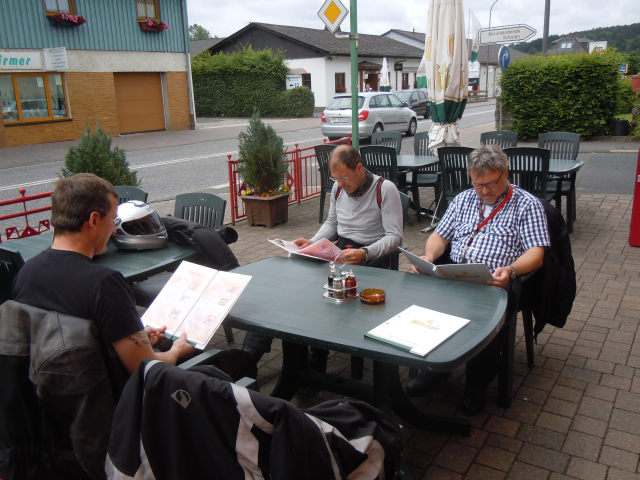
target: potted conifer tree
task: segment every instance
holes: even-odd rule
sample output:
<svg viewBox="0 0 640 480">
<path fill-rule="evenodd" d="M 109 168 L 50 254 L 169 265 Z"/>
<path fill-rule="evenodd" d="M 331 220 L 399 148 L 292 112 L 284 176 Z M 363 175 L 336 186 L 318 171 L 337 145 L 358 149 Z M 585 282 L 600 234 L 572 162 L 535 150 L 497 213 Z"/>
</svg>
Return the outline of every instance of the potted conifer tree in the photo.
<svg viewBox="0 0 640 480">
<path fill-rule="evenodd" d="M 284 163 L 285 155 L 285 149 L 282 138 L 278 136 L 273 127 L 264 124 L 260 118 L 259 112 L 254 111 L 246 132 L 239 133 L 239 152 L 238 171 L 247 186 L 241 193 L 241 198 L 244 203 L 249 225 L 264 225 L 271 229 L 276 223 L 286 223 L 288 219 L 288 202 L 289 190 L 284 182 L 288 171 L 288 163 Z"/>
</svg>

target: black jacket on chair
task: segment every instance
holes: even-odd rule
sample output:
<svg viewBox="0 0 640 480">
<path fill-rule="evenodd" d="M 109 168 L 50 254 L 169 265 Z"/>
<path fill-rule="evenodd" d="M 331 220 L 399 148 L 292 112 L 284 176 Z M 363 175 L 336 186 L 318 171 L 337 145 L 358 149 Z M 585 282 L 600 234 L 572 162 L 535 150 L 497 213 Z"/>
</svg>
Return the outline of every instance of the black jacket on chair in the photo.
<svg viewBox="0 0 640 480">
<path fill-rule="evenodd" d="M 565 221 L 560 211 L 548 202 L 541 200 L 546 214 L 550 237 L 551 245 L 545 252 L 542 268 L 524 283 L 523 294 L 528 305 L 531 309 L 535 319 L 534 334 L 536 335 L 541 332 L 547 323 L 558 328 L 563 328 L 571 311 L 577 292 L 575 268 L 571 250 L 571 244 Z"/>
</svg>

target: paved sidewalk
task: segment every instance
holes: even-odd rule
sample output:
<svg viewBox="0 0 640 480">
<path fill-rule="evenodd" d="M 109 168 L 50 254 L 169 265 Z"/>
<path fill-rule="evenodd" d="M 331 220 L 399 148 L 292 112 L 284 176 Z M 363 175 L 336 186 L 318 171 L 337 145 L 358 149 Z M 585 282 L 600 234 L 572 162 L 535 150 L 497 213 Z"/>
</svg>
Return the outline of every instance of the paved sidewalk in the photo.
<svg viewBox="0 0 640 480">
<path fill-rule="evenodd" d="M 633 197 L 620 195 L 579 195 L 577 204 L 578 214 L 572 241 L 578 284 L 578 296 L 566 325 L 562 330 L 547 326 L 537 339 L 534 369 L 527 368 L 522 327 L 518 327 L 513 404 L 507 411 L 497 407 L 495 383 L 490 390 L 488 403 L 483 412 L 470 418 L 473 428 L 469 439 L 456 435 L 432 433 L 405 427 L 403 453 L 415 479 L 543 479 L 560 480 L 574 478 L 585 480 L 638 479 L 638 463 L 640 451 L 640 335 L 637 331 L 640 315 L 640 249 L 628 246 L 629 227 Z M 285 252 L 266 242 L 267 238 L 310 238 L 318 229 L 318 197 L 290 206 L 288 223 L 269 230 L 262 227 L 248 227 L 245 220 L 235 226 L 240 240 L 231 246 L 241 265 Z M 414 400 L 424 410 L 446 415 L 464 417 L 459 407 L 465 379 L 462 367 L 434 394 Z M 275 340 L 272 351 L 260 364 L 258 381 L 261 391 L 267 393 L 274 387 L 282 365 L 281 342 Z M 427 238 L 420 230 L 426 225 L 415 223 L 405 228 L 405 239 L 414 253 L 420 253 Z M 338 396 L 305 388 L 292 401 L 303 408 Z M 329 359 L 328 371 L 345 376 L 350 376 L 348 355 L 334 354 Z M 219 348 L 240 348 L 243 336 L 241 330 L 235 333 L 236 344 L 228 347 L 220 330 L 216 343 Z M 174 210 L 170 202 L 153 205 L 161 212 Z M 372 379 L 372 362 L 365 360 L 365 379 Z M 400 270 L 409 271 L 408 263 L 402 259 Z M 428 197 L 430 189 L 420 192 L 423 199 Z"/>
</svg>

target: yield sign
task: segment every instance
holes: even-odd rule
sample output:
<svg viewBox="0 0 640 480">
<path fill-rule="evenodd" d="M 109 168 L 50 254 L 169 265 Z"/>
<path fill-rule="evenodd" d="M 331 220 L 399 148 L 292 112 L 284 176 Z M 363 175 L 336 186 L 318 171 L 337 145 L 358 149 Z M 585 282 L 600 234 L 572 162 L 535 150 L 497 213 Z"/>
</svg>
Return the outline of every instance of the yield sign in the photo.
<svg viewBox="0 0 640 480">
<path fill-rule="evenodd" d="M 348 11 L 344 5 L 338 0 L 326 0 L 318 13 L 318 15 L 323 21 L 331 33 L 335 33 L 348 13 Z"/>
<path fill-rule="evenodd" d="M 487 45 L 503 43 L 517 43 L 525 41 L 536 34 L 536 30 L 528 25 L 515 25 L 511 26 L 506 26 L 487 29 L 480 29 L 480 45 Z"/>
</svg>

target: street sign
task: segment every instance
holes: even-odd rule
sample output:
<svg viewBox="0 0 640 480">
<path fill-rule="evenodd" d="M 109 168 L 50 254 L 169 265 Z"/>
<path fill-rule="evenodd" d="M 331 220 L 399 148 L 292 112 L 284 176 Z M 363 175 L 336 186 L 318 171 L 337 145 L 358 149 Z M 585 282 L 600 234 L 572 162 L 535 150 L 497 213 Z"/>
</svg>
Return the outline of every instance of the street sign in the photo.
<svg viewBox="0 0 640 480">
<path fill-rule="evenodd" d="M 628 70 L 628 64 L 622 64 L 619 69 L 619 73 L 623 74 L 627 74 Z"/>
<path fill-rule="evenodd" d="M 499 64 L 502 69 L 504 69 L 509 65 L 511 58 L 510 52 L 508 47 L 504 44 L 500 49 L 498 54 L 498 58 Z"/>
<path fill-rule="evenodd" d="M 333 35 L 335 33 L 348 13 L 348 11 L 344 5 L 338 0 L 326 0 L 318 13 L 319 16 Z"/>
<path fill-rule="evenodd" d="M 396 62 L 394 65 L 394 71 L 403 71 L 403 63 L 401 62 Z"/>
<path fill-rule="evenodd" d="M 523 42 L 535 35 L 537 33 L 535 29 L 527 25 L 515 25 L 511 26 L 505 26 L 488 29 L 480 29 L 480 45 L 488 45 L 504 43 L 510 43 L 508 44 Z"/>
</svg>

